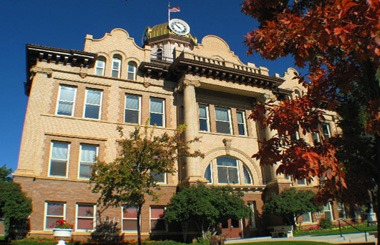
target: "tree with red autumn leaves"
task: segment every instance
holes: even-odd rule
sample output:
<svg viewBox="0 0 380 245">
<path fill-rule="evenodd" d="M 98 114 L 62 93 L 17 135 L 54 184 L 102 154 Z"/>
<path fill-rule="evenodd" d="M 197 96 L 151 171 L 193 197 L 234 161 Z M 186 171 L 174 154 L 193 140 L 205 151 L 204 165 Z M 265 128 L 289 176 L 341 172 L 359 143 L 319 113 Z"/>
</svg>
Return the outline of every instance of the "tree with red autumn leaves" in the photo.
<svg viewBox="0 0 380 245">
<path fill-rule="evenodd" d="M 245 0 L 242 4 L 242 12 L 258 20 L 259 27 L 246 35 L 246 41 L 249 55 L 257 51 L 264 58 L 272 60 L 282 57 L 293 56 L 296 66 L 307 70 L 308 74 L 295 76 L 305 88 L 306 93 L 295 99 L 287 99 L 277 103 L 256 104 L 249 118 L 259 121 L 261 125 L 277 132 L 275 136 L 262 143 L 260 150 L 255 156 L 264 164 L 280 164 L 276 172 L 292 176 L 297 179 L 305 178 L 309 181 L 314 178 L 322 179 L 318 195 L 326 200 L 332 198 L 359 203 L 368 200 L 368 190 L 373 190 L 379 184 L 380 143 L 380 1 L 376 0 Z M 339 113 L 339 125 L 343 133 L 315 145 L 309 144 L 303 140 L 290 140 L 297 131 L 305 134 L 318 131 L 318 125 L 323 122 L 326 109 Z M 286 144 L 282 144 L 285 138 Z"/>
</svg>

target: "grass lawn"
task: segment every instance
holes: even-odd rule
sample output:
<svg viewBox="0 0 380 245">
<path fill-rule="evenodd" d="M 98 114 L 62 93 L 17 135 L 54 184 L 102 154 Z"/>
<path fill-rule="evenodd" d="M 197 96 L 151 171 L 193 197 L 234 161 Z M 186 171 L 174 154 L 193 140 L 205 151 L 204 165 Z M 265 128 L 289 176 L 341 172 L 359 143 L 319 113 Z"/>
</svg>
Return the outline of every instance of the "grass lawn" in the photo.
<svg viewBox="0 0 380 245">
<path fill-rule="evenodd" d="M 295 231 L 294 235 L 297 236 L 309 235 L 314 236 L 331 235 L 335 235 L 340 234 L 340 232 L 339 227 L 335 227 L 328 229 L 319 229 L 313 230 L 301 231 L 299 230 Z M 342 234 L 359 233 L 361 233 L 365 231 L 369 232 L 370 231 L 377 231 L 377 225 L 374 225 L 368 226 L 364 223 L 359 225 L 354 226 L 358 229 L 356 229 L 350 226 L 347 226 L 341 227 L 341 230 Z M 356 230 L 359 229 L 360 231 Z"/>
<path fill-rule="evenodd" d="M 268 245 L 272 244 L 279 245 L 316 245 L 331 245 L 331 243 L 321 242 L 302 241 L 301 241 L 268 241 L 264 242 L 260 242 L 244 243 L 244 245 Z M 230 244 L 233 245 L 243 245 L 241 244 Z"/>
</svg>

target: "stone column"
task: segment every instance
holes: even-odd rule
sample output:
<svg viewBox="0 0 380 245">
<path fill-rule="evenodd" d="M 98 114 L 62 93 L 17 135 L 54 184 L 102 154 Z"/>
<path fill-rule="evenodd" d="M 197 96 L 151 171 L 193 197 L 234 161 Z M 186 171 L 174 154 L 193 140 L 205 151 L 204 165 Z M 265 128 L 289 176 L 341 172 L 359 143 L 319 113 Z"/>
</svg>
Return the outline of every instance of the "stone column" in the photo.
<svg viewBox="0 0 380 245">
<path fill-rule="evenodd" d="M 199 129 L 198 112 L 197 108 L 195 88 L 200 86 L 200 81 L 194 80 L 183 79 L 180 84 L 180 88 L 183 90 L 184 118 L 184 122 L 187 126 L 185 132 L 185 140 L 188 141 L 192 140 L 198 136 Z M 200 158 L 186 157 L 186 182 L 190 183 L 194 183 L 198 181 L 204 181 L 203 175 L 201 171 L 200 164 Z M 191 153 L 195 151 L 195 150 L 199 150 L 199 142 L 195 142 L 189 145 Z"/>
</svg>

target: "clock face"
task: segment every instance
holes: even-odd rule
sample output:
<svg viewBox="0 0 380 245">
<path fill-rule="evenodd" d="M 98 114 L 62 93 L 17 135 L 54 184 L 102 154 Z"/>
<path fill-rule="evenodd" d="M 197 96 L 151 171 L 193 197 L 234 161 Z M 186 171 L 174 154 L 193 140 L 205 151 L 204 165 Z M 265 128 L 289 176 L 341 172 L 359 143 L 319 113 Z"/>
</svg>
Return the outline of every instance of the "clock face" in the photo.
<svg viewBox="0 0 380 245">
<path fill-rule="evenodd" d="M 179 35 L 186 35 L 190 32 L 190 28 L 188 24 L 184 21 L 179 19 L 171 19 L 169 22 L 169 28 L 175 33 Z"/>
</svg>

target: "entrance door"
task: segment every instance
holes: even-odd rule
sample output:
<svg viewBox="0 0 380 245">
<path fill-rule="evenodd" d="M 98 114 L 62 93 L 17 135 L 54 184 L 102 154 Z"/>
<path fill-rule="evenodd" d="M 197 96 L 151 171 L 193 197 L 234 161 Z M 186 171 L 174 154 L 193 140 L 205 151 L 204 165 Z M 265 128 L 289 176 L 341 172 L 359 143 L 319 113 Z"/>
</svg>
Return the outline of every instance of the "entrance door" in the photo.
<svg viewBox="0 0 380 245">
<path fill-rule="evenodd" d="M 241 228 L 241 220 L 231 219 L 230 219 L 227 221 L 222 223 L 222 234 L 226 234 L 227 236 L 227 238 L 240 238 L 241 236 L 242 229 Z"/>
</svg>

